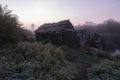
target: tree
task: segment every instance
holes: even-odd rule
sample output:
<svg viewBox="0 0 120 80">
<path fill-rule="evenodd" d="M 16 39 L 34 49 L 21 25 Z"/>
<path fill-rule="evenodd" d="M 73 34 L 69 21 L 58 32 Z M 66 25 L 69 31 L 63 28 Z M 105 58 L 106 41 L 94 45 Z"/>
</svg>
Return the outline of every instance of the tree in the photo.
<svg viewBox="0 0 120 80">
<path fill-rule="evenodd" d="M 20 29 L 19 31 L 20 27 L 20 26 L 17 16 L 13 14 L 11 14 L 12 11 L 7 8 L 9 7 L 5 6 L 3 8 L 1 4 L 0 7 L 0 44 L 3 43 L 3 44 L 6 43 L 15 43 L 19 41 L 20 41 L 19 35 L 20 33 Z"/>
</svg>

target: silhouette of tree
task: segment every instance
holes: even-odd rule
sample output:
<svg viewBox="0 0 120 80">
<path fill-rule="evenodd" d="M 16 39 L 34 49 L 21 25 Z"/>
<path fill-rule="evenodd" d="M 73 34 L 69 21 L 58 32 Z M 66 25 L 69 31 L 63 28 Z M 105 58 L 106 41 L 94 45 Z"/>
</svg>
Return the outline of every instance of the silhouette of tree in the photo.
<svg viewBox="0 0 120 80">
<path fill-rule="evenodd" d="M 118 22 L 112 19 L 107 19 L 109 20 L 103 21 L 105 22 L 100 24 L 94 25 L 89 25 L 91 24 L 87 25 L 82 25 L 81 24 L 80 29 L 86 29 L 87 31 L 99 33 L 120 33 L 120 22 Z"/>
<path fill-rule="evenodd" d="M 7 8 L 9 7 L 5 6 L 3 8 L 1 4 L 0 6 L 0 44 L 3 43 L 14 43 L 19 41 L 20 39 L 19 38 L 20 30 L 19 29 L 21 25 L 20 26 L 19 22 L 17 18 L 17 15 L 15 15 L 11 14 L 12 11 Z"/>
</svg>

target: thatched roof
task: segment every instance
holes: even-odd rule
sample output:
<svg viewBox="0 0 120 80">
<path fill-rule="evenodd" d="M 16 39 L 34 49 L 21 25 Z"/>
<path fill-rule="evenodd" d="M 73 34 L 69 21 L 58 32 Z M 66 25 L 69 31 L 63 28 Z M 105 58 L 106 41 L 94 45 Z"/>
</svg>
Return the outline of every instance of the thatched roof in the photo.
<svg viewBox="0 0 120 80">
<path fill-rule="evenodd" d="M 61 21 L 56 23 L 48 23 L 44 24 L 38 28 L 35 32 L 36 33 L 58 33 L 63 31 L 74 30 L 74 28 L 69 20 L 63 20 L 65 21 Z"/>
</svg>

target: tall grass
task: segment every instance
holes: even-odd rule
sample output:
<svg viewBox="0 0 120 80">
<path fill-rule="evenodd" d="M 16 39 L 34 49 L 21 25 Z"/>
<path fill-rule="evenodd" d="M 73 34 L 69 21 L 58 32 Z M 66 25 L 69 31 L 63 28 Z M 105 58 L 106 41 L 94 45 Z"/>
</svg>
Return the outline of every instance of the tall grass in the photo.
<svg viewBox="0 0 120 80">
<path fill-rule="evenodd" d="M 0 56 L 1 63 L 5 63 L 0 65 L 0 79 L 7 80 L 5 79 L 11 80 L 15 79 L 26 80 L 77 80 L 78 73 L 76 71 L 74 66 L 69 62 L 65 59 L 64 55 L 64 51 L 60 48 L 52 45 L 53 44 L 48 44 L 44 45 L 41 43 L 33 42 L 35 43 L 24 42 L 22 43 L 17 44 L 15 48 L 10 51 L 8 55 L 2 56 Z"/>
</svg>

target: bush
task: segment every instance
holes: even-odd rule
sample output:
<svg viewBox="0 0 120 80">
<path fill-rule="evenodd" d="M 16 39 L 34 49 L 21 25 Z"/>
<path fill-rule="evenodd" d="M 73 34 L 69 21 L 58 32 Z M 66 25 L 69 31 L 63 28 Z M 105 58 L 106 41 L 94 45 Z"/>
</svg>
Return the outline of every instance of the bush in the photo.
<svg viewBox="0 0 120 80">
<path fill-rule="evenodd" d="M 11 14 L 12 11 L 7 8 L 7 6 L 3 7 L 0 5 L 0 44 L 5 43 L 15 43 L 19 41 L 20 39 L 19 40 L 20 29 L 19 31 L 20 28 L 20 24 L 19 23 L 16 15 Z"/>
<path fill-rule="evenodd" d="M 89 68 L 88 71 L 88 80 L 119 80 L 120 78 L 120 61 L 113 61 L 107 60 L 103 60 L 100 64 L 96 64 Z"/>
<path fill-rule="evenodd" d="M 26 42 L 22 43 L 19 43 L 16 47 L 9 55 L 5 57 L 5 64 L 0 66 L 0 75 L 2 74 L 1 80 L 2 79 L 14 79 L 29 80 L 77 80 L 78 73 L 76 72 L 75 68 L 70 62 L 66 61 L 65 56 L 64 58 L 64 53 L 61 49 L 61 48 L 56 47 L 50 44 L 42 45 L 44 44 L 38 43 L 33 43 Z M 4 74 L 3 71 L 3 70 L 5 70 Z"/>
</svg>

